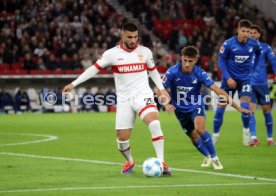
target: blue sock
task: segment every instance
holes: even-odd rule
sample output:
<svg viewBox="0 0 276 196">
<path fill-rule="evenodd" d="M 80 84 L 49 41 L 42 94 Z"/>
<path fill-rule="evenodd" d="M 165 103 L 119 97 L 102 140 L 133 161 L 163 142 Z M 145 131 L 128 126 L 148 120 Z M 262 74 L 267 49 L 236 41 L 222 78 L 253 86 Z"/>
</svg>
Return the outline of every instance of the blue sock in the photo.
<svg viewBox="0 0 276 196">
<path fill-rule="evenodd" d="M 208 150 L 204 144 L 200 136 L 198 140 L 196 143 L 193 143 L 194 145 L 200 153 L 207 157 L 208 156 L 210 156 L 210 154 Z"/>
<path fill-rule="evenodd" d="M 252 114 L 249 125 L 250 133 L 251 136 L 256 136 L 256 121 L 255 116 L 253 111 Z"/>
<path fill-rule="evenodd" d="M 249 114 L 243 113 L 242 112 L 242 117 L 243 127 L 247 129 L 249 128 L 249 124 L 251 116 Z M 244 102 L 242 103 L 241 104 L 241 108 L 243 108 L 249 110 L 249 103 L 245 102 Z"/>
<path fill-rule="evenodd" d="M 225 110 L 225 109 L 218 107 L 217 106 L 216 112 L 214 118 L 213 125 L 214 129 L 213 132 L 215 133 L 219 133 L 220 131 L 221 126 L 223 122 L 223 118 Z"/>
<path fill-rule="evenodd" d="M 201 136 L 202 139 L 204 144 L 207 148 L 212 158 L 216 157 L 216 153 L 215 148 L 213 144 L 213 143 L 210 133 L 208 131 L 204 131 L 206 132 L 202 135 Z"/>
<path fill-rule="evenodd" d="M 272 138 L 273 136 L 273 120 L 271 112 L 267 112 L 269 113 L 264 113 L 266 127 L 267 129 L 267 138 Z"/>
</svg>

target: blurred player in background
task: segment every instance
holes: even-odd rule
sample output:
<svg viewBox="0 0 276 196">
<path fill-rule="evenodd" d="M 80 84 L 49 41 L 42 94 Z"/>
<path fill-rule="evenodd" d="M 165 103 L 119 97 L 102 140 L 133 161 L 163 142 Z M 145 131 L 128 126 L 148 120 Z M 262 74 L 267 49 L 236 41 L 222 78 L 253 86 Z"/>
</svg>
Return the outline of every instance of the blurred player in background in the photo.
<svg viewBox="0 0 276 196">
<path fill-rule="evenodd" d="M 244 19 L 239 21 L 237 32 L 237 36 L 233 36 L 233 37 L 225 41 L 221 47 L 219 52 L 218 63 L 222 71 L 223 76 L 221 88 L 233 97 L 237 89 L 240 102 L 240 106 L 245 109 L 249 109 L 250 98 L 252 91 L 250 83 L 250 74 L 252 70 L 253 62 L 255 57 L 257 62 L 259 56 L 261 53 L 261 48 L 260 44 L 256 40 L 249 38 L 252 24 L 249 20 Z M 223 122 L 223 118 L 226 106 L 226 104 L 219 103 L 215 113 L 214 120 L 214 127 L 213 140 L 215 144 L 219 139 L 219 134 L 221 126 Z M 250 138 L 249 128 L 250 116 L 246 113 L 242 113 L 243 131 L 243 145 L 249 146 Z"/>
<path fill-rule="evenodd" d="M 148 127 L 151 133 L 152 141 L 156 154 L 157 158 L 163 162 L 163 175 L 170 175 L 171 172 L 164 161 L 164 142 L 163 133 L 161 129 L 156 103 L 154 101 L 153 93 L 149 85 L 148 72 L 157 87 L 165 97 L 169 98 L 169 95 L 164 88 L 159 74 L 154 64 L 152 52 L 147 48 L 138 44 L 138 29 L 136 25 L 132 23 L 127 23 L 123 25 L 121 36 L 121 44 L 104 52 L 102 56 L 94 65 L 89 68 L 70 84 L 64 87 L 64 92 L 69 92 L 73 90 L 73 88 L 87 80 L 106 67 L 111 66 L 114 74 L 117 98 L 116 127 L 118 148 L 127 161 L 121 173 L 124 174 L 131 174 L 135 163 L 131 154 L 130 141 L 131 130 L 132 130 L 135 120 L 136 112 Z"/>
<path fill-rule="evenodd" d="M 226 92 L 216 86 L 213 81 L 204 70 L 203 70 L 194 64 L 198 61 L 199 50 L 193 46 L 188 46 L 183 48 L 181 54 L 182 63 L 179 63 L 171 67 L 166 73 L 163 79 L 163 84 L 165 88 L 170 88 L 172 104 L 165 105 L 166 111 L 175 111 L 175 114 L 179 121 L 183 129 L 190 138 L 192 142 L 199 152 L 204 155 L 204 160 L 200 167 L 209 167 L 212 165 L 214 169 L 224 169 L 218 158 L 216 152 L 210 133 L 206 129 L 206 121 L 205 104 L 200 94 L 200 91 L 202 84 L 208 87 L 217 94 L 222 96 L 227 103 L 232 103 L 232 106 L 240 112 L 249 113 L 249 111 L 241 108 L 228 96 Z"/>
<path fill-rule="evenodd" d="M 252 75 L 251 74 L 252 95 L 251 99 L 250 108 L 252 112 L 252 116 L 250 122 L 250 133 L 251 137 L 250 146 L 255 146 L 260 144 L 257 138 L 256 131 L 256 120 L 254 114 L 254 109 L 256 103 L 262 106 L 263 114 L 264 114 L 265 122 L 267 133 L 267 139 L 268 145 L 272 146 L 276 146 L 276 145 L 273 139 L 273 120 L 271 112 L 270 99 L 270 92 L 268 87 L 267 76 L 267 67 L 266 62 L 269 61 L 272 67 L 275 74 L 276 74 L 276 57 L 270 46 L 268 44 L 260 42 L 262 48 L 262 52 L 260 56 L 254 71 Z M 251 30 L 251 38 L 258 40 L 260 39 L 262 31 L 259 25 L 252 25 Z"/>
</svg>

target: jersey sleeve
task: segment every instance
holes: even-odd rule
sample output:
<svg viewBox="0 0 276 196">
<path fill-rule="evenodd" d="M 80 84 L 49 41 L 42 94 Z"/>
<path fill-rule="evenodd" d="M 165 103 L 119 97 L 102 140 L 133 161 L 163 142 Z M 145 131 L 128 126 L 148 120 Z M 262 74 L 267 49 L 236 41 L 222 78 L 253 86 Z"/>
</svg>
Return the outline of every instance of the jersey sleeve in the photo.
<svg viewBox="0 0 276 196">
<path fill-rule="evenodd" d="M 152 71 L 156 69 L 156 67 L 153 59 L 153 55 L 151 51 L 147 48 L 146 52 L 147 58 L 146 63 L 147 69 L 148 71 Z"/>
<path fill-rule="evenodd" d="M 211 78 L 205 71 L 201 69 L 200 74 L 199 72 L 200 76 L 199 74 L 200 80 L 205 86 L 209 87 L 214 84 L 214 82 Z"/>
<path fill-rule="evenodd" d="M 106 50 L 108 51 L 105 51 L 102 55 L 96 62 L 94 65 L 95 65 L 97 69 L 101 70 L 107 67 L 112 65 L 113 63 L 111 50 Z"/>
<path fill-rule="evenodd" d="M 164 88 L 168 88 L 170 86 L 172 79 L 173 81 L 173 76 L 174 78 L 172 71 L 171 73 L 171 69 L 168 69 L 164 76 L 163 75 L 162 81 Z"/>
<path fill-rule="evenodd" d="M 226 63 L 228 58 L 229 58 L 229 44 L 226 42 L 224 42 L 220 49 L 218 57 L 218 63 L 220 68 L 221 68 L 223 76 L 225 79 L 229 79 L 231 77 L 229 73 L 228 68 Z"/>
<path fill-rule="evenodd" d="M 276 57 L 272 49 L 268 44 L 267 47 L 266 57 L 270 63 L 272 67 L 274 74 L 276 74 Z"/>
</svg>

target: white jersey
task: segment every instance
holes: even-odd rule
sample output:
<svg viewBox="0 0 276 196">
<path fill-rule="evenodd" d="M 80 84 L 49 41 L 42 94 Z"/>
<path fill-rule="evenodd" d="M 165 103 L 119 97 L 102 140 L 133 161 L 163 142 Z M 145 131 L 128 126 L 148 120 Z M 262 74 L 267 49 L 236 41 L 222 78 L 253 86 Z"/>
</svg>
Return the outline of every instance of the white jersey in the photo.
<svg viewBox="0 0 276 196">
<path fill-rule="evenodd" d="M 129 96 L 134 95 L 142 91 L 151 91 L 149 84 L 148 74 L 147 70 L 151 71 L 156 68 L 153 59 L 152 52 L 146 47 L 138 45 L 132 50 L 128 51 L 124 49 L 122 44 L 108 50 L 104 52 L 102 56 L 95 64 L 98 69 L 102 69 L 112 65 L 112 70 L 114 74 L 115 85 L 116 89 L 117 95 Z"/>
</svg>

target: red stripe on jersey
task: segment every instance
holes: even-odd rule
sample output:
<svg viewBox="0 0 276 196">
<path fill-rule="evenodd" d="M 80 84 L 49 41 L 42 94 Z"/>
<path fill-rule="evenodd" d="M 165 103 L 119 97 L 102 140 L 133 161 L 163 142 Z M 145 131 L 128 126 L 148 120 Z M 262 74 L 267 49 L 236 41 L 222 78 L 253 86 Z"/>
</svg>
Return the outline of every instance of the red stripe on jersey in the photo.
<svg viewBox="0 0 276 196">
<path fill-rule="evenodd" d="M 153 107 L 156 108 L 156 106 L 152 104 L 150 104 L 146 106 L 139 111 L 138 115 L 141 116 L 142 113 L 149 108 Z"/>
<path fill-rule="evenodd" d="M 96 62 L 94 65 L 97 69 L 101 71 L 104 70 L 102 67 L 100 67 Z"/>
<path fill-rule="evenodd" d="M 152 71 L 156 69 L 155 65 L 154 67 L 150 68 L 147 68 L 148 71 Z"/>
<path fill-rule="evenodd" d="M 152 138 L 152 142 L 158 141 L 159 140 L 163 140 L 165 138 L 162 136 L 157 136 L 159 137 Z"/>
<path fill-rule="evenodd" d="M 112 67 L 112 71 L 115 73 L 123 74 L 130 73 L 142 72 L 147 70 L 146 65 L 145 63 L 135 63 L 133 64 L 129 64 L 117 65 L 113 65 Z"/>
</svg>

